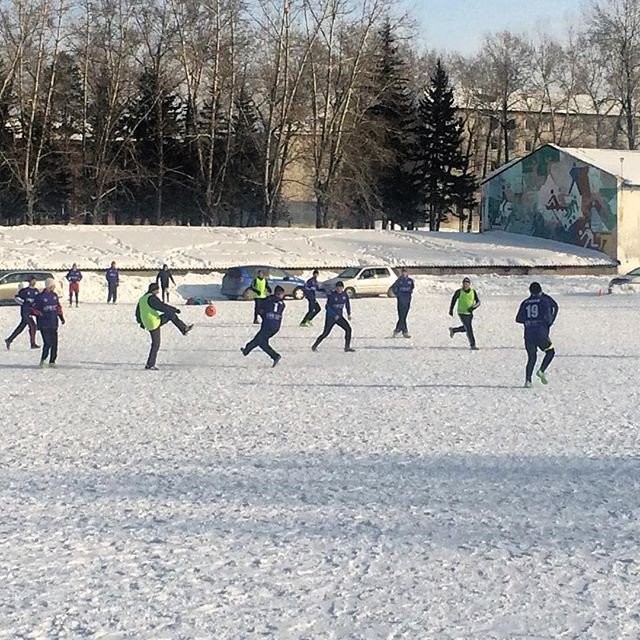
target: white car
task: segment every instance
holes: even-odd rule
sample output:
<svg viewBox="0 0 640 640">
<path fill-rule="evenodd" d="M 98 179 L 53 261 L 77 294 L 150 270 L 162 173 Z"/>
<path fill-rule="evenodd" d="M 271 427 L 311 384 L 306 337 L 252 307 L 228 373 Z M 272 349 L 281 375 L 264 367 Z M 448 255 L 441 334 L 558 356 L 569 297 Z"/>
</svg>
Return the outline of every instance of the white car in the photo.
<svg viewBox="0 0 640 640">
<path fill-rule="evenodd" d="M 350 298 L 370 296 L 376 296 L 385 295 L 391 297 L 394 295 L 390 290 L 392 286 L 397 280 L 397 276 L 393 269 L 386 267 L 355 267 L 347 268 L 336 277 L 321 283 L 322 288 L 327 292 L 331 291 L 335 286 L 336 282 L 341 281 L 344 283 L 345 291 Z"/>
<path fill-rule="evenodd" d="M 17 270 L 13 271 L 0 271 L 0 304 L 15 304 L 14 299 L 19 290 L 27 286 L 29 281 L 32 277 L 37 279 L 36 288 L 43 290 L 46 278 L 53 278 L 53 274 L 39 270 Z"/>
</svg>

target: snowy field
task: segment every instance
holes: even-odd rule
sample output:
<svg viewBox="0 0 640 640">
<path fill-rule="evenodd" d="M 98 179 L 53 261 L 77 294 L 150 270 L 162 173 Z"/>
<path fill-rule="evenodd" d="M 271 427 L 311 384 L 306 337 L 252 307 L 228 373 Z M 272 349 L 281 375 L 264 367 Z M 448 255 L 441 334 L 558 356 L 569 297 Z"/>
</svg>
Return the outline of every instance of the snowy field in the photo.
<svg viewBox="0 0 640 640">
<path fill-rule="evenodd" d="M 197 324 L 187 338 L 165 328 L 158 372 L 142 371 L 149 341 L 133 320 L 133 306 L 92 303 L 67 311 L 57 370 L 39 370 L 25 334 L 0 356 L 3 404 L 0 469 L 0 638 L 137 640 L 310 639 L 637 639 L 640 635 L 638 388 L 640 296 L 594 296 L 592 282 L 582 288 L 576 280 L 545 280 L 549 294 L 557 294 L 561 313 L 553 334 L 558 353 L 547 388 L 522 389 L 524 360 L 521 330 L 512 322 L 527 280 L 504 278 L 477 282 L 483 303 L 476 324 L 480 352 L 469 352 L 462 337 L 449 340 L 447 308 L 453 283 L 421 278 L 410 318 L 411 340 L 389 338 L 395 319 L 393 299 L 356 300 L 354 306 L 355 354 L 343 354 L 337 333 L 314 354 L 309 349 L 318 329 L 298 329 L 305 303 L 288 302 L 283 331 L 272 343 L 284 358 L 275 370 L 259 351 L 244 359 L 238 350 L 253 333 L 250 303 L 219 302 L 217 318 L 207 319 L 201 307 L 183 307 L 182 317 Z M 0 324 L 7 335 L 17 319 L 17 308 L 0 308 Z"/>
<path fill-rule="evenodd" d="M 0 269 L 68 269 L 74 261 L 83 269 L 106 269 L 113 259 L 124 269 L 160 267 L 164 262 L 176 269 L 220 269 L 242 264 L 261 264 L 292 268 L 337 267 L 372 264 L 434 266 L 514 266 L 611 265 L 610 259 L 602 253 L 552 241 L 501 232 L 478 234 L 411 232 L 392 232 L 369 230 L 330 230 L 270 228 L 111 226 L 19 226 L 0 228 Z"/>
</svg>

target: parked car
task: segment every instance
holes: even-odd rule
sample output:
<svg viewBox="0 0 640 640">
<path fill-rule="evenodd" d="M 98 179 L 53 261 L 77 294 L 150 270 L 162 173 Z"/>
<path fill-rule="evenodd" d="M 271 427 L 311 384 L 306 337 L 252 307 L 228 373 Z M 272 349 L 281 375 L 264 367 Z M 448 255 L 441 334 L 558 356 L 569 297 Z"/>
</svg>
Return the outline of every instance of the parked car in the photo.
<svg viewBox="0 0 640 640">
<path fill-rule="evenodd" d="M 40 289 L 44 288 L 45 279 L 55 277 L 50 272 L 46 272 L 34 270 L 17 270 L 15 271 L 0 271 L 0 304 L 11 304 L 15 302 L 14 299 L 18 291 L 25 286 L 32 277 L 35 277 L 37 281 L 36 287 Z"/>
<path fill-rule="evenodd" d="M 266 266 L 251 265 L 230 268 L 225 273 L 222 283 L 221 294 L 232 300 L 242 299 L 251 300 L 255 297 L 251 289 L 251 284 L 260 269 L 264 272 L 272 289 L 279 284 L 285 291 L 285 297 L 301 300 L 304 296 L 304 290 L 305 280 L 292 275 L 283 269 Z"/>
<path fill-rule="evenodd" d="M 612 293 L 615 287 L 619 287 L 623 290 L 640 290 L 640 268 L 637 268 L 622 276 L 618 276 L 609 281 L 608 292 Z"/>
<path fill-rule="evenodd" d="M 336 277 L 322 283 L 322 287 L 327 291 L 335 287 L 336 281 L 342 281 L 345 287 L 345 291 L 350 298 L 372 296 L 386 295 L 392 297 L 391 287 L 395 283 L 397 276 L 392 268 L 386 267 L 355 267 L 347 268 Z"/>
</svg>

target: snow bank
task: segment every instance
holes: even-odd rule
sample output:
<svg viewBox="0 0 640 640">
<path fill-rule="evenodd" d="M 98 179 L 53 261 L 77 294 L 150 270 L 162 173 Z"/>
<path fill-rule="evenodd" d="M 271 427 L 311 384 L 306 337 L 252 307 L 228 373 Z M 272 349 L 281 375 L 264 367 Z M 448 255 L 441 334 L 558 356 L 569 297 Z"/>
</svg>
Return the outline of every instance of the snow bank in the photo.
<svg viewBox="0 0 640 640">
<path fill-rule="evenodd" d="M 0 269 L 23 268 L 68 269 L 74 261 L 85 269 L 105 268 L 115 259 L 120 268 L 155 269 L 165 262 L 175 269 L 221 269 L 240 264 L 265 264 L 290 268 L 337 267 L 370 264 L 429 266 L 590 266 L 612 264 L 603 253 L 551 241 L 500 232 L 473 234 L 386 231 L 372 230 L 325 230 L 278 228 L 236 228 L 121 226 L 19 226 L 0 228 Z"/>
<path fill-rule="evenodd" d="M 488 274 L 473 277 L 473 284 L 481 295 L 501 296 L 510 295 L 519 295 L 526 291 L 531 281 L 535 279 L 541 283 L 545 289 L 556 294 L 596 294 L 607 289 L 609 278 L 596 276 L 501 276 Z M 189 273 L 183 276 L 175 276 L 176 286 L 170 288 L 171 304 L 182 304 L 190 297 L 201 297 L 213 300 L 225 300 L 221 293 L 222 274 L 214 272 L 210 274 L 197 274 Z M 442 294 L 451 295 L 461 284 L 461 276 L 449 275 L 445 276 L 415 276 L 417 292 L 428 296 Z M 104 275 L 86 272 L 79 289 L 82 302 L 99 303 L 106 301 L 107 291 Z M 118 292 L 118 301 L 126 303 L 134 303 L 154 279 L 150 277 L 123 275 Z M 58 290 L 63 292 L 62 298 L 66 299 L 67 285 L 64 281 L 64 272 L 59 272 L 54 275 L 60 283 Z M 321 270 L 320 279 L 325 280 L 335 276 L 337 272 Z M 307 277 L 311 272 L 305 272 L 302 276 Z"/>
</svg>

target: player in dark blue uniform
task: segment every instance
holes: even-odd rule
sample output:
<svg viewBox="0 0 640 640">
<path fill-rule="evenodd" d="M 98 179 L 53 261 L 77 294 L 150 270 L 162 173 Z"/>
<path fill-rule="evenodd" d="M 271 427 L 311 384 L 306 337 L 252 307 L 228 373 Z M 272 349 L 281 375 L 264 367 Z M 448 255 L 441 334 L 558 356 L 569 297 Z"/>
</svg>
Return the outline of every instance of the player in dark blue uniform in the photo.
<svg viewBox="0 0 640 640">
<path fill-rule="evenodd" d="M 405 338 L 410 338 L 407 325 L 407 318 L 410 308 L 413 293 L 415 285 L 413 279 L 408 276 L 407 269 L 403 266 L 400 276 L 391 288 L 393 293 L 397 299 L 397 304 L 398 320 L 392 336 L 397 337 L 400 333 Z"/>
<path fill-rule="evenodd" d="M 276 352 L 269 344 L 270 339 L 274 337 L 280 329 L 285 308 L 285 304 L 283 300 L 285 292 L 281 286 L 276 286 L 274 290 L 274 294 L 265 299 L 263 299 L 259 309 L 259 313 L 262 318 L 261 328 L 251 341 L 247 345 L 241 349 L 242 354 L 246 356 L 257 347 L 261 349 L 272 358 L 274 368 L 281 359 L 281 355 Z"/>
<path fill-rule="evenodd" d="M 29 280 L 29 286 L 20 290 L 15 297 L 15 301 L 20 305 L 20 322 L 16 328 L 12 333 L 4 342 L 8 351 L 12 343 L 28 326 L 31 346 L 32 350 L 40 347 L 36 342 L 36 323 L 33 317 L 33 303 L 40 292 L 36 287 L 37 282 L 36 278 L 32 277 Z"/>
<path fill-rule="evenodd" d="M 550 328 L 556 320 L 558 312 L 558 305 L 551 297 L 543 293 L 540 283 L 534 282 L 529 286 L 530 296 L 522 302 L 516 317 L 516 322 L 524 325 L 524 336 L 525 346 L 528 356 L 526 371 L 525 387 L 530 388 L 532 384 L 532 376 L 537 360 L 537 352 L 539 348 L 545 355 L 542 363 L 536 375 L 545 386 L 548 382 L 546 372 L 555 355 L 555 350 L 549 336 Z"/>
<path fill-rule="evenodd" d="M 314 270 L 311 278 L 306 281 L 304 289 L 304 294 L 308 302 L 308 310 L 300 324 L 301 327 L 312 327 L 312 321 L 322 309 L 317 301 L 317 295 L 318 291 L 323 291 L 318 281 L 319 272 L 318 270 Z"/>
<path fill-rule="evenodd" d="M 317 338 L 312 347 L 312 351 L 316 351 L 321 342 L 330 334 L 334 326 L 338 326 L 344 330 L 345 334 L 345 352 L 354 352 L 355 350 L 351 347 L 352 329 L 348 321 L 351 319 L 351 309 L 349 297 L 345 292 L 343 282 L 337 281 L 335 290 L 329 293 L 327 297 L 325 323 L 322 334 Z M 343 314 L 345 309 L 347 313 L 347 319 Z"/>
</svg>

